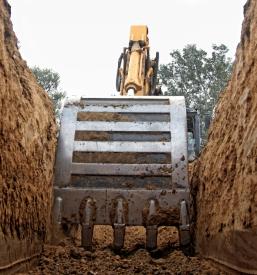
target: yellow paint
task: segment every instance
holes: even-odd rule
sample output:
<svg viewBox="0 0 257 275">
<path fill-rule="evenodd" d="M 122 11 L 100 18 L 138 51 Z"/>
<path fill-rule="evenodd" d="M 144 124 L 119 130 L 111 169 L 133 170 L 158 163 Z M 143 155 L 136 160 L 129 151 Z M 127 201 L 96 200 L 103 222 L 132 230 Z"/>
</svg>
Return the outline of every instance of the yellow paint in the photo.
<svg viewBox="0 0 257 275">
<path fill-rule="evenodd" d="M 144 25 L 136 25 L 132 26 L 131 25 L 130 32 L 130 41 L 144 41 L 148 46 L 148 27 Z"/>
<path fill-rule="evenodd" d="M 148 27 L 144 25 L 138 25 L 136 26 L 131 26 L 130 33 L 130 42 L 129 47 L 126 53 L 127 65 L 126 70 L 120 69 L 120 73 L 122 77 L 121 90 L 121 95 L 127 95 L 128 89 L 134 89 L 134 96 L 142 96 L 149 95 L 150 91 L 150 84 L 151 78 L 153 74 L 153 69 L 149 66 L 147 72 L 145 72 L 147 57 L 149 53 Z"/>
</svg>

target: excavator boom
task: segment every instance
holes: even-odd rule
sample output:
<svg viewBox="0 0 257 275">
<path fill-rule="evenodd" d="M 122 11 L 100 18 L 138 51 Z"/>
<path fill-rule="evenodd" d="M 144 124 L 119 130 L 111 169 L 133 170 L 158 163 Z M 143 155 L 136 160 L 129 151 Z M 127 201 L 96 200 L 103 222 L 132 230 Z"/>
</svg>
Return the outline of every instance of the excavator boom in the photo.
<svg viewBox="0 0 257 275">
<path fill-rule="evenodd" d="M 148 34 L 148 30 L 147 26 L 131 26 L 130 35 L 129 46 L 123 50 L 119 60 L 118 65 L 116 81 L 116 88 L 120 93 L 120 94 L 125 96 L 128 95 L 143 96 L 156 95 L 157 73 L 158 69 L 159 55 L 158 51 L 154 60 L 150 60 L 150 54 Z"/>
</svg>

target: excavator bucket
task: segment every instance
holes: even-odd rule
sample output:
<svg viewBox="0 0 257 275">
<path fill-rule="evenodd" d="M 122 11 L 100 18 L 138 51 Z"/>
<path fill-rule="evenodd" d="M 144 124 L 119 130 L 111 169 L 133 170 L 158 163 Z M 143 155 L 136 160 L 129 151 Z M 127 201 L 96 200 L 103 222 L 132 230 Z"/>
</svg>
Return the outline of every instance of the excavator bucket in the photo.
<svg viewBox="0 0 257 275">
<path fill-rule="evenodd" d="M 151 249 L 156 249 L 158 225 L 175 226 L 179 229 L 181 246 L 190 243 L 188 210 L 189 190 L 187 172 L 187 122 L 185 102 L 183 97 L 176 96 L 166 97 L 141 96 L 131 97 L 123 97 L 95 98 L 81 98 L 78 102 L 66 103 L 62 115 L 56 160 L 54 190 L 54 221 L 57 226 L 80 224 L 82 229 L 82 246 L 91 249 L 94 225 L 112 225 L 114 234 L 114 248 L 119 249 L 123 247 L 126 226 L 146 226 L 146 248 Z"/>
</svg>

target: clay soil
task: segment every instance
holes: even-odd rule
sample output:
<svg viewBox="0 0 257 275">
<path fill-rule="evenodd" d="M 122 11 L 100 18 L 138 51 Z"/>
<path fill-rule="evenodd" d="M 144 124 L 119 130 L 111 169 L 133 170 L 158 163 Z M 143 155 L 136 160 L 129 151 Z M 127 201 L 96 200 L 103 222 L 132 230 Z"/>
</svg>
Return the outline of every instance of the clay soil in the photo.
<svg viewBox="0 0 257 275">
<path fill-rule="evenodd" d="M 196 240 L 195 242 L 197 251 L 217 262 L 225 264 L 247 274 L 257 274 L 257 194 L 257 1 L 248 0 L 244 7 L 245 18 L 242 27 L 241 40 L 238 46 L 231 79 L 224 91 L 220 95 L 219 101 L 215 109 L 215 117 L 209 131 L 209 139 L 199 158 L 193 165 L 191 172 L 191 189 L 195 205 L 194 212 L 196 216 L 195 221 Z"/>
<path fill-rule="evenodd" d="M 6 0 L 0 0 L 0 273 L 16 263 L 40 252 L 42 243 L 47 235 L 47 230 L 50 223 L 50 218 L 52 194 L 52 180 L 56 143 L 56 127 L 52 103 L 47 94 L 37 83 L 35 78 L 20 54 L 18 48 L 18 41 L 13 31 L 10 19 L 11 13 L 11 8 Z"/>
<path fill-rule="evenodd" d="M 86 251 L 81 247 L 79 237 L 72 239 L 66 239 L 57 245 L 45 245 L 37 266 L 33 269 L 23 274 L 104 274 L 225 274 L 213 267 L 206 260 L 196 257 L 189 257 L 184 255 L 182 251 L 178 249 L 178 234 L 176 228 L 172 227 L 159 227 L 158 249 L 150 253 L 144 248 L 145 238 L 145 229 L 142 227 L 135 227 L 127 228 L 124 248 L 119 254 L 115 254 L 112 248 L 112 228 L 108 226 L 96 226 L 94 232 L 94 248 L 92 252 Z"/>
</svg>

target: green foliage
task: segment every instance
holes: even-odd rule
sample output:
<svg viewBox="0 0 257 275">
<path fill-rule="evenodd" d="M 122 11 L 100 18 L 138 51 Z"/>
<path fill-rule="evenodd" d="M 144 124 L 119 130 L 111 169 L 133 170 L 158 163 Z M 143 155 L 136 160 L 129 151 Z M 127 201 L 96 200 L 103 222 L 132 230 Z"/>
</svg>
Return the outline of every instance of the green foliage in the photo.
<svg viewBox="0 0 257 275">
<path fill-rule="evenodd" d="M 31 69 L 35 76 L 37 80 L 37 81 L 44 89 L 48 94 L 52 100 L 54 106 L 55 114 L 58 120 L 60 117 L 61 103 L 62 101 L 65 97 L 65 92 L 64 92 L 59 88 L 60 82 L 60 77 L 58 73 L 53 71 L 53 70 L 45 68 L 46 69 L 42 69 L 36 66 L 32 68 Z"/>
<path fill-rule="evenodd" d="M 231 75 L 232 65 L 231 59 L 226 56 L 228 49 L 225 45 L 221 44 L 222 45 L 213 45 L 211 56 L 208 56 L 206 51 L 196 48 L 196 45 L 187 45 L 181 50 L 183 51 L 175 50 L 170 53 L 172 59 L 170 63 L 160 66 L 159 77 L 163 85 L 166 90 L 165 95 L 181 95 L 185 96 L 187 107 L 193 108 L 199 110 L 202 123 L 202 137 L 205 138 L 206 134 L 206 125 L 205 121 L 206 116 L 212 117 L 213 115 L 214 108 L 218 98 L 219 92 L 224 89 Z"/>
</svg>

